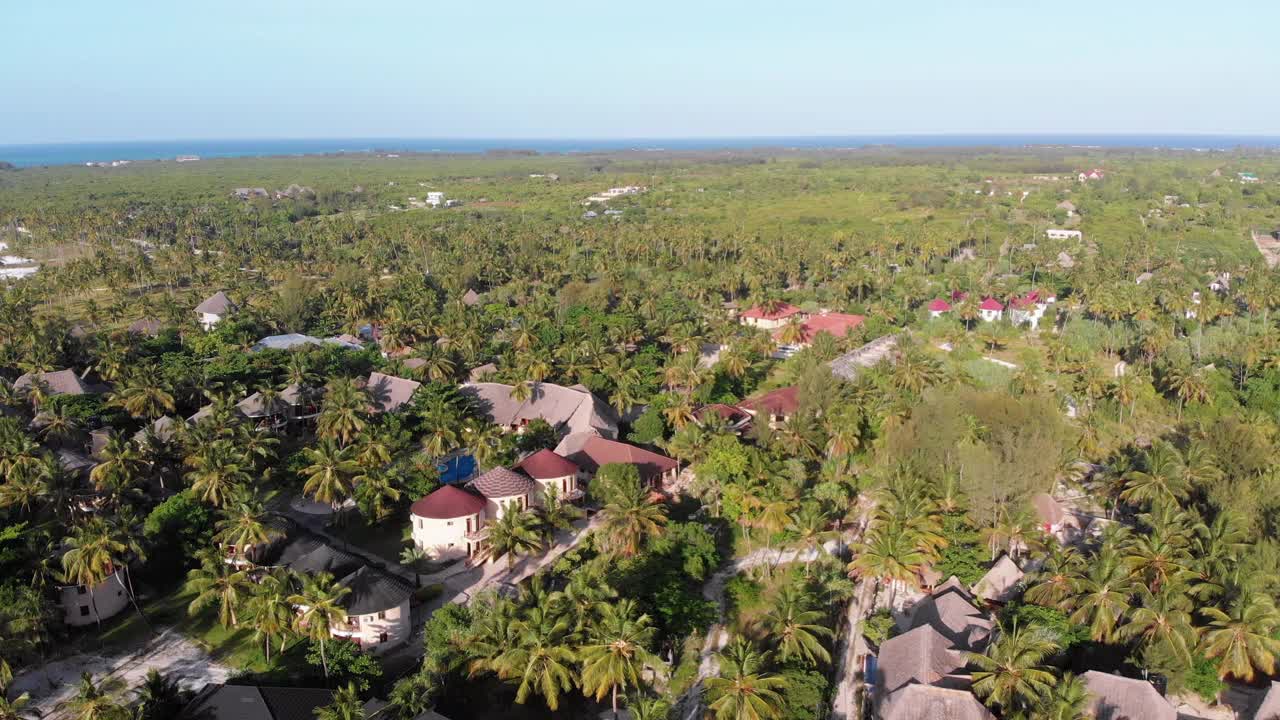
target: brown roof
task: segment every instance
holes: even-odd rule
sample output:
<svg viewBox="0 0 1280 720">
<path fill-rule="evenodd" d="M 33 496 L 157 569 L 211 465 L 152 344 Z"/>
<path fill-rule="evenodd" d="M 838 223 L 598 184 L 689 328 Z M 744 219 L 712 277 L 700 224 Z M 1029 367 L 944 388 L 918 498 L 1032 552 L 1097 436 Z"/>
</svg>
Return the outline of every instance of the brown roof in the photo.
<svg viewBox="0 0 1280 720">
<path fill-rule="evenodd" d="M 548 449 L 542 449 L 521 460 L 513 469 L 518 469 L 536 480 L 545 480 L 565 477 L 575 475 L 579 469 L 577 465 Z"/>
<path fill-rule="evenodd" d="M 876 683 L 881 692 L 892 693 L 908 685 L 919 683 L 931 685 L 940 683 L 968 665 L 966 654 L 955 649 L 949 639 L 930 626 L 924 625 L 884 641 L 881 645 L 878 655 Z"/>
<path fill-rule="evenodd" d="M 1024 576 L 1023 572 L 1012 560 L 1008 555 L 1002 555 L 1000 559 L 993 565 L 974 587 L 974 592 L 977 596 L 989 601 L 1000 602 L 1007 602 L 1017 595 L 1018 587 Z"/>
<path fill-rule="evenodd" d="M 882 720 L 995 720 L 995 716 L 969 691 L 919 684 L 914 684 L 903 688 L 891 694 L 886 700 L 878 716 Z"/>
<path fill-rule="evenodd" d="M 586 440 L 581 449 L 570 455 L 568 459 L 590 472 L 595 472 L 603 465 L 615 463 L 636 465 L 642 480 L 647 481 L 676 468 L 678 463 L 669 457 L 622 442 L 611 440 L 596 436 L 592 436 Z"/>
<path fill-rule="evenodd" d="M 236 406 L 242 414 L 249 418 L 263 417 L 268 414 L 262 392 L 256 392 L 239 402 Z M 284 406 L 298 406 L 302 401 L 302 394 L 301 387 L 295 383 L 281 390 L 278 396 L 281 406 L 276 409 L 282 411 Z"/>
<path fill-rule="evenodd" d="M 1094 671 L 1087 671 L 1082 677 L 1091 697 L 1091 710 L 1098 720 L 1177 720 L 1177 713 L 1173 706 L 1147 681 Z"/>
<path fill-rule="evenodd" d="M 79 395 L 89 393 L 90 389 L 73 370 L 65 369 L 60 371 L 41 373 L 27 373 L 14 380 L 13 389 L 24 392 L 30 390 L 37 377 L 43 382 L 50 395 Z"/>
<path fill-rule="evenodd" d="M 485 506 L 485 499 L 452 485 L 445 485 L 413 503 L 410 509 L 413 515 L 430 519 L 453 519 L 478 514 Z"/>
<path fill-rule="evenodd" d="M 224 291 L 219 291 L 207 298 L 195 308 L 195 312 L 219 315 L 223 315 L 234 309 L 234 305 Z"/>
<path fill-rule="evenodd" d="M 408 402 L 421 384 L 415 381 L 396 377 L 372 371 L 365 386 L 372 400 L 374 412 L 391 412 Z"/>
<path fill-rule="evenodd" d="M 1051 496 L 1046 493 L 1039 493 L 1031 497 L 1031 503 L 1040 521 L 1047 525 L 1057 525 L 1063 522 L 1065 514 L 1061 505 Z"/>
<path fill-rule="evenodd" d="M 524 495 L 530 492 L 534 485 L 534 481 L 527 476 L 499 466 L 483 474 L 471 481 L 470 485 L 487 498 L 503 498 Z"/>
<path fill-rule="evenodd" d="M 713 403 L 702 406 L 695 410 L 693 414 L 696 419 L 700 421 L 704 420 L 708 415 L 714 415 L 718 416 L 728 423 L 735 424 L 751 419 L 745 411 L 738 407 L 722 403 Z"/>
<path fill-rule="evenodd" d="M 468 289 L 461 299 L 462 303 L 467 306 L 472 306 L 479 302 L 482 297 L 472 289 Z"/>
<path fill-rule="evenodd" d="M 757 412 L 763 410 L 771 414 L 789 416 L 793 414 L 799 409 L 798 387 L 784 387 L 743 401 L 738 405 L 745 409 Z"/>
<path fill-rule="evenodd" d="M 142 318 L 131 323 L 127 328 L 128 332 L 139 335 L 154 336 L 158 335 L 164 326 L 163 322 L 155 318 Z"/>
<path fill-rule="evenodd" d="M 953 576 L 916 606 L 911 621 L 912 627 L 930 626 L 946 637 L 960 650 L 977 651 L 988 640 L 993 627 L 993 621 L 973 604 L 972 597 Z"/>
<path fill-rule="evenodd" d="M 469 374 L 469 382 L 476 383 L 481 381 L 485 378 L 497 372 L 497 368 L 495 364 L 491 363 L 486 363 L 472 369 Z"/>
</svg>

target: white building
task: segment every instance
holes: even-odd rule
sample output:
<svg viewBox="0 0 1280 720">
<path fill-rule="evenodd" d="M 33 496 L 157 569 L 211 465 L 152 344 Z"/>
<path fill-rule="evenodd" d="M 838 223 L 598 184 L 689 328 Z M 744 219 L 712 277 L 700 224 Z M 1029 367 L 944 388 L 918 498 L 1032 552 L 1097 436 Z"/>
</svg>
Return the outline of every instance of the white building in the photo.
<svg viewBox="0 0 1280 720">
<path fill-rule="evenodd" d="M 116 615 L 126 608 L 129 602 L 124 583 L 125 581 L 121 570 L 116 570 L 114 574 L 101 583 L 92 588 L 82 585 L 60 587 L 60 598 L 64 613 L 64 621 L 68 626 L 79 627 L 97 623 Z"/>
<path fill-rule="evenodd" d="M 439 207 L 445 203 L 445 193 L 438 191 L 429 191 L 426 195 L 426 204 L 432 207 Z"/>
<path fill-rule="evenodd" d="M 983 322 L 992 322 L 1002 319 L 1005 308 L 1003 304 L 992 298 L 986 298 L 979 307 L 979 314 Z"/>
<path fill-rule="evenodd" d="M 1051 228 L 1046 230 L 1046 238 L 1057 240 L 1076 239 L 1082 239 L 1082 232 L 1078 230 L 1058 229 Z"/>
<path fill-rule="evenodd" d="M 412 590 L 402 580 L 366 565 L 343 578 L 338 584 L 349 589 L 342 602 L 347 613 L 347 620 L 331 627 L 332 637 L 353 640 L 362 650 L 379 654 L 406 641 L 412 632 L 410 601 Z"/>
<path fill-rule="evenodd" d="M 199 317 L 199 321 L 203 328 L 207 331 L 212 329 L 235 309 L 234 305 L 223 291 L 219 291 L 213 295 L 207 298 L 194 309 Z"/>
<path fill-rule="evenodd" d="M 1043 291 L 1032 291 L 1026 295 L 1015 299 L 1010 304 L 1009 309 L 1011 322 L 1016 325 L 1027 324 L 1033 329 L 1038 329 L 1038 324 L 1045 314 L 1049 306 L 1056 302 L 1056 295 Z"/>
<path fill-rule="evenodd" d="M 529 508 L 532 501 L 531 493 L 537 488 L 537 483 L 527 476 L 499 466 L 477 477 L 470 482 L 469 486 L 481 494 L 486 501 L 485 510 L 486 517 L 494 521 L 498 520 L 507 512 L 514 510 L 523 510 Z"/>
<path fill-rule="evenodd" d="M 526 457 L 512 468 L 527 475 L 538 484 L 533 501 L 538 504 L 543 504 L 549 488 L 554 488 L 558 498 L 563 501 L 580 499 L 583 495 L 583 490 L 579 488 L 577 479 L 580 469 L 576 464 L 547 449 L 543 449 Z"/>
<path fill-rule="evenodd" d="M 414 503 L 411 508 L 411 532 L 414 545 L 437 560 L 450 560 L 473 556 L 480 550 L 485 534 L 483 529 L 487 519 L 486 499 L 451 485 L 446 485 Z"/>
</svg>

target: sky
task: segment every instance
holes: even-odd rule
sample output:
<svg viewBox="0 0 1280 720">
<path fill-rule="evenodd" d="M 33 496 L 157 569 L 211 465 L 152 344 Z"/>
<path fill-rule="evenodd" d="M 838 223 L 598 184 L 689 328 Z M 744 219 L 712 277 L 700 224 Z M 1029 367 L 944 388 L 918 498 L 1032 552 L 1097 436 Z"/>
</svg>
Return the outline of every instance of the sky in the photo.
<svg viewBox="0 0 1280 720">
<path fill-rule="evenodd" d="M 1280 134 L 1280 54 L 1274 47 L 1280 4 L 1274 0 L 1105 0 L 849 0 L 835 1 L 503 0 L 270 0 L 248 3 L 202 0 L 52 0 L 40 2 L 5 1 L 0 59 L 0 144 L 83 141 L 212 138 L 627 138 L 835 135 L 898 133 L 1036 133 L 1040 132 Z"/>
</svg>

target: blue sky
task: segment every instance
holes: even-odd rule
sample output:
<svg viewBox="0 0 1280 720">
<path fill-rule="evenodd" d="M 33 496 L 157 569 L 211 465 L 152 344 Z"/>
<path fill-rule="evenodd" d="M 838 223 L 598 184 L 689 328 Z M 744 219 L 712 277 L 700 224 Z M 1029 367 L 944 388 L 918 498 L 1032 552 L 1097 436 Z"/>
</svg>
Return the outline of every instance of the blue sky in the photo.
<svg viewBox="0 0 1280 720">
<path fill-rule="evenodd" d="M 1274 50 L 1280 3 L 1274 0 L 1162 1 L 851 0 L 770 2 L 703 0 L 522 0 L 518 2 L 483 0 L 270 0 L 253 3 L 159 0 L 6 0 L 0 49 L 0 144 L 55 141 L 254 137 L 683 137 L 945 132 L 1191 132 L 1280 134 L 1280 52 Z"/>
</svg>

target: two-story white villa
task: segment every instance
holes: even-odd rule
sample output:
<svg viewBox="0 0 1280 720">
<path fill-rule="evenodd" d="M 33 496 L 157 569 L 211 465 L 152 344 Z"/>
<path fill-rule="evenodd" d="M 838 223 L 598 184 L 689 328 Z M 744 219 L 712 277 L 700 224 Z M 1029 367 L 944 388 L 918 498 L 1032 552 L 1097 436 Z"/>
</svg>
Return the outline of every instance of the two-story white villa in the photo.
<svg viewBox="0 0 1280 720">
<path fill-rule="evenodd" d="M 357 643 L 362 650 L 380 653 L 407 640 L 412 630 L 410 604 L 412 589 L 399 579 L 368 566 L 363 566 L 340 580 L 339 585 L 349 589 L 342 602 L 347 614 L 346 621 L 333 626 L 331 633 L 336 638 L 345 638 Z"/>
<path fill-rule="evenodd" d="M 124 610 L 128 604 L 128 596 L 123 583 L 122 570 L 117 570 L 101 583 L 90 588 L 84 585 L 65 586 L 60 588 L 60 599 L 64 614 L 64 622 L 69 626 L 78 627 L 97 623 L 114 616 Z"/>
<path fill-rule="evenodd" d="M 482 474 L 471 481 L 468 485 L 486 500 L 485 514 L 487 518 L 497 522 L 510 507 L 521 510 L 529 508 L 533 500 L 532 495 L 538 487 L 537 483 L 527 475 L 502 467 L 497 467 Z"/>
<path fill-rule="evenodd" d="M 196 307 L 195 311 L 199 317 L 200 324 L 206 331 L 210 330 L 234 311 L 235 306 L 223 291 L 219 291 L 213 295 L 207 298 Z"/>
<path fill-rule="evenodd" d="M 473 556 L 480 550 L 484 536 L 483 528 L 487 519 L 485 498 L 454 486 L 446 485 L 412 504 L 411 509 L 411 531 L 414 545 L 438 560 L 450 560 Z"/>
</svg>

